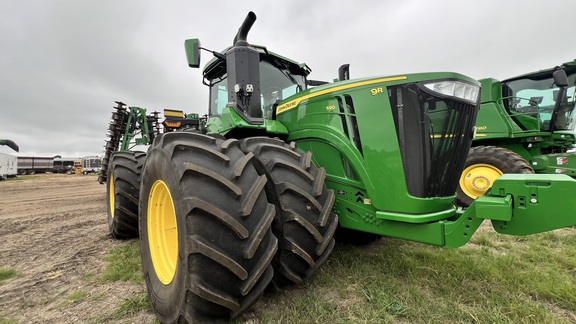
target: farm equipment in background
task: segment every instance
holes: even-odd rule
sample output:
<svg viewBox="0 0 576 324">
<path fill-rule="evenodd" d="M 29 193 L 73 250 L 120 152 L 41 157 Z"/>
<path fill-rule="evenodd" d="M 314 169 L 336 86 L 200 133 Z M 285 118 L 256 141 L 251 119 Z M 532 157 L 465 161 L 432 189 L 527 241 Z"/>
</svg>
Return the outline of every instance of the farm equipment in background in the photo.
<svg viewBox="0 0 576 324">
<path fill-rule="evenodd" d="M 576 178 L 576 154 L 568 152 L 576 143 L 574 132 L 576 95 L 576 61 L 571 61 L 554 68 L 539 71 L 500 81 L 490 78 L 480 80 L 482 88 L 482 100 L 476 126 L 476 136 L 473 142 L 465 168 L 461 176 L 458 191 L 458 200 L 460 205 L 469 206 L 475 198 L 483 195 L 491 186 L 497 178 L 506 173 L 527 173 L 566 174 Z"/>
<path fill-rule="evenodd" d="M 239 29 L 232 46 L 220 53 L 211 51 L 215 57 L 203 69 L 204 82 L 211 92 L 208 119 L 197 127 L 175 128 L 148 139 L 148 153 L 124 151 L 111 153 L 107 181 L 110 230 L 114 237 L 139 237 L 144 275 L 153 310 L 161 322 L 202 322 L 234 318 L 251 307 L 271 283 L 279 288 L 305 281 L 325 262 L 334 246 L 333 234 L 351 242 L 368 243 L 384 235 L 441 246 L 456 247 L 465 244 L 485 219 L 490 219 L 497 232 L 522 236 L 576 224 L 576 202 L 560 198 L 576 189 L 576 181 L 564 175 L 505 175 L 496 180 L 491 190 L 465 210 L 454 208 L 459 180 L 471 145 L 480 99 L 480 84 L 473 79 L 457 73 L 423 73 L 349 80 L 347 67 L 340 69 L 339 79 L 333 83 L 308 80 L 310 70 L 306 64 L 299 63 L 247 42 L 247 34 L 257 17 L 251 11 Z M 200 67 L 200 43 L 196 38 L 185 41 L 188 66 Z M 126 210 L 137 211 L 138 216 L 124 214 Z M 120 129 L 113 127 L 112 139 Z M 118 230 L 128 218 L 131 223 Z M 556 212 L 560 204 L 564 212 Z"/>
<path fill-rule="evenodd" d="M 81 175 L 85 172 L 83 172 L 82 160 L 77 160 L 75 161 L 74 162 L 73 169 L 73 173 L 76 175 Z"/>
<path fill-rule="evenodd" d="M 80 158 L 76 157 L 64 157 L 58 156 L 54 158 L 54 166 L 52 172 L 57 173 L 65 173 L 70 174 L 80 172 L 81 174 L 100 173 L 101 171 L 103 157 L 99 156 L 85 156 Z"/>
<path fill-rule="evenodd" d="M 18 174 L 24 175 L 27 174 L 32 174 L 50 172 L 54 171 L 54 157 L 49 157 L 27 156 L 17 156 L 17 166 Z"/>
<path fill-rule="evenodd" d="M 158 121 L 158 113 L 154 112 L 147 116 L 146 109 L 138 107 L 128 107 L 122 102 L 116 101 L 115 111 L 113 112 L 107 135 L 110 138 L 106 141 L 105 148 L 105 152 L 101 166 L 101 173 L 98 179 L 99 183 L 104 184 L 107 180 L 107 173 L 112 153 L 118 151 L 128 151 L 137 145 L 149 145 L 159 132 Z"/>
<path fill-rule="evenodd" d="M 6 180 L 10 177 L 14 177 L 18 174 L 17 169 L 17 158 L 16 156 L 3 153 L 0 153 L 0 180 Z"/>
<path fill-rule="evenodd" d="M 6 139 L 0 139 L 0 145 L 4 145 L 9 147 L 13 149 L 14 151 L 19 152 L 19 148 L 17 144 L 14 141 Z"/>
<path fill-rule="evenodd" d="M 103 158 L 99 156 L 86 156 L 81 158 L 82 174 L 98 173 L 101 172 L 102 164 L 102 160 Z"/>
<path fill-rule="evenodd" d="M 160 125 L 159 118 L 159 111 L 148 114 L 146 108 L 136 107 L 129 107 L 124 103 L 116 101 L 116 105 L 109 125 L 104 157 L 102 158 L 98 180 L 102 184 L 106 183 L 109 198 L 107 202 L 108 206 L 107 210 L 109 230 L 112 236 L 119 239 L 134 237 L 138 232 L 138 213 L 139 189 L 142 167 L 146 157 L 145 153 L 141 151 L 132 151 L 133 147 L 150 145 L 156 136 L 162 132 L 166 132 L 178 129 L 194 130 L 199 131 L 202 119 L 198 114 L 185 114 L 181 111 L 166 109 L 164 111 L 165 120 Z M 114 179 L 109 179 L 108 174 L 113 175 Z M 84 170 L 88 163 L 84 161 Z"/>
<path fill-rule="evenodd" d="M 18 173 L 17 166 L 17 157 L 11 155 L 0 153 L 0 180 L 6 180 L 9 176 L 14 176 Z M 6 139 L 0 139 L 0 145 L 4 145 L 9 147 L 15 151 L 19 153 L 19 147 L 14 141 Z"/>
</svg>

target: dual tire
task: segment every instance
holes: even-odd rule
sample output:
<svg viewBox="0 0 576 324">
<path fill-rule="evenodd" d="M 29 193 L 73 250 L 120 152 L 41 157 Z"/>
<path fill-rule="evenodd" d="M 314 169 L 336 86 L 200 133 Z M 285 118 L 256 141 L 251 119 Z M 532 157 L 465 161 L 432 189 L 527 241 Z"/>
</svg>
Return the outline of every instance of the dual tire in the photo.
<svg viewBox="0 0 576 324">
<path fill-rule="evenodd" d="M 331 211 L 335 195 L 323 185 L 325 172 L 312 164 L 310 156 L 281 141 L 267 138 L 251 138 L 243 141 L 216 138 L 191 132 L 174 132 L 160 135 L 150 147 L 143 170 L 140 194 L 139 219 L 141 254 L 145 279 L 152 306 L 161 322 L 209 322 L 233 318 L 254 304 L 272 281 L 279 286 L 302 282 L 324 262 L 334 246 L 333 233 L 337 226 L 337 218 Z"/>
<path fill-rule="evenodd" d="M 335 245 L 334 234 L 338 226 L 337 216 L 331 211 L 335 199 L 333 190 L 328 190 L 325 185 L 325 170 L 314 165 L 312 161 L 312 156 L 310 152 L 305 153 L 297 149 L 293 143 L 287 144 L 281 140 L 264 137 L 253 137 L 242 140 L 241 149 L 248 154 L 254 154 L 254 164 L 258 173 L 267 176 L 266 193 L 269 201 L 276 207 L 276 215 L 272 230 L 275 235 L 279 240 L 279 250 L 273 262 L 275 273 L 273 282 L 276 287 L 280 287 L 302 283 L 324 263 Z"/>
<path fill-rule="evenodd" d="M 118 151 L 111 154 L 108 170 L 109 175 L 106 180 L 107 194 L 107 216 L 109 232 L 111 236 L 117 239 L 126 239 L 133 238 L 138 236 L 138 212 L 140 184 L 143 166 L 146 159 L 146 153 L 134 151 Z"/>
</svg>

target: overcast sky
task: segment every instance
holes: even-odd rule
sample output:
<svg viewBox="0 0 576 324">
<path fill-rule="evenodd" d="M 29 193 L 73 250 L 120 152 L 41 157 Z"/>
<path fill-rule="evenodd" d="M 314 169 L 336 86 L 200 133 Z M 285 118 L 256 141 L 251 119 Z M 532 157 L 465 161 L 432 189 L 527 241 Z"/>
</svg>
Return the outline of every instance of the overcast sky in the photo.
<svg viewBox="0 0 576 324">
<path fill-rule="evenodd" d="M 249 0 L 187 1 L 100 0 L 34 1 L 0 0 L 0 138 L 11 139 L 20 146 L 20 155 L 52 156 L 58 154 L 66 156 L 102 155 L 114 100 L 158 111 L 168 108 L 200 113 L 207 112 L 207 87 L 201 84 L 201 70 L 187 68 L 183 43 L 186 38 L 200 38 L 202 46 L 219 51 L 230 45 L 239 26 L 249 11 L 254 11 L 258 18 L 248 37 L 249 41 L 311 66 L 313 80 L 331 80 L 336 77 L 338 66 L 349 62 L 351 78 L 435 71 L 456 71 L 475 78 L 492 77 L 501 79 L 557 65 L 576 58 L 573 36 L 576 1 L 492 0 L 367 0 L 341 1 L 313 0 L 255 1 Z M 14 153 L 6 146 L 0 146 L 0 153 Z M 202 66 L 211 58 L 203 51 Z"/>
</svg>

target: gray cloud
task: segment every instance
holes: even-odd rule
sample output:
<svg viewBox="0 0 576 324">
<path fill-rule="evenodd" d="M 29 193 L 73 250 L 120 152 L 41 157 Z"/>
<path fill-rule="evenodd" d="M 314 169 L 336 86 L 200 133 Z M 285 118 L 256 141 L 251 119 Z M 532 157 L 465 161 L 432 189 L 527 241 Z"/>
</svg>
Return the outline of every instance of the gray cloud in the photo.
<svg viewBox="0 0 576 324">
<path fill-rule="evenodd" d="M 484 0 L 466 1 L 447 0 L 427 1 L 302 1 L 270 2 L 260 1 L 221 1 L 217 3 L 184 1 L 50 1 L 35 2 L 0 0 L 0 105 L 0 138 L 14 139 L 20 146 L 22 155 L 56 155 L 76 156 L 102 153 L 106 131 L 114 100 L 155 110 L 174 108 L 192 112 L 205 113 L 207 104 L 207 88 L 201 84 L 201 71 L 188 69 L 182 45 L 186 38 L 199 37 L 204 46 L 216 50 L 229 46 L 240 23 L 249 10 L 255 11 L 259 18 L 249 36 L 249 40 L 295 60 L 305 62 L 313 69 L 312 79 L 332 80 L 340 63 L 350 63 L 352 77 L 448 70 L 460 72 L 475 78 L 490 77 L 502 78 L 556 65 L 575 58 L 571 43 L 572 13 L 576 11 L 576 1 L 566 0 L 552 3 L 541 2 Z M 9 148 L 0 146 L 0 152 L 10 152 Z M 208 62 L 209 56 L 204 52 L 203 63 Z"/>
</svg>

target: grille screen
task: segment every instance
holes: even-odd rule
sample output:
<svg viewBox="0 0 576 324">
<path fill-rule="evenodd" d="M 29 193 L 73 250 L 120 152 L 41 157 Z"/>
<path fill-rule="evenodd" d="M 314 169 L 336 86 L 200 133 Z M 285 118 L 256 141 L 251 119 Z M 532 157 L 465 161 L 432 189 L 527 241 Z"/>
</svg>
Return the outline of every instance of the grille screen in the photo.
<svg viewBox="0 0 576 324">
<path fill-rule="evenodd" d="M 458 184 L 458 180 L 463 169 L 473 136 L 473 130 L 476 120 L 478 105 L 461 102 L 453 99 L 436 96 L 423 89 L 416 84 L 412 83 L 387 88 L 390 100 L 401 151 L 408 191 L 412 196 L 421 197 L 438 197 L 454 195 Z"/>
</svg>

